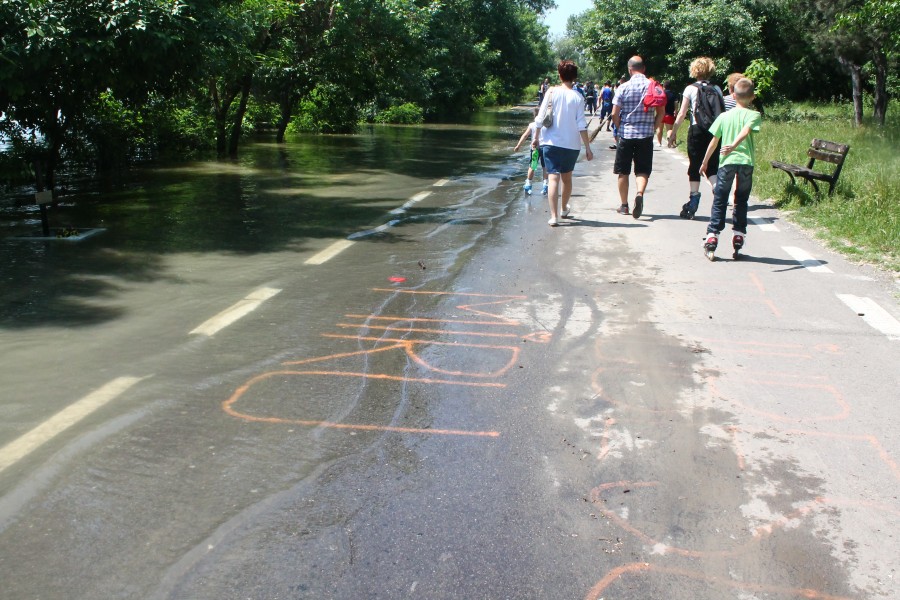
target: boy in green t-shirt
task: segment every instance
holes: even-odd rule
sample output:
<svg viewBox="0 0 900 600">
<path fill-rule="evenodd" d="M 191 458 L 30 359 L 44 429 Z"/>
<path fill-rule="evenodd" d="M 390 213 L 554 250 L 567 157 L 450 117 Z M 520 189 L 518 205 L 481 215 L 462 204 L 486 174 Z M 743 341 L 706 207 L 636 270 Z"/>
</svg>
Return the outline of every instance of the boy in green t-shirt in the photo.
<svg viewBox="0 0 900 600">
<path fill-rule="evenodd" d="M 721 140 L 721 157 L 714 194 L 711 218 L 707 230 L 707 236 L 704 246 L 710 259 L 717 246 L 719 233 L 724 229 L 728 198 L 735 178 L 737 178 L 733 215 L 733 242 L 735 257 L 743 245 L 746 233 L 748 201 L 752 187 L 752 179 L 754 167 L 754 134 L 760 131 L 761 115 L 748 107 L 755 97 L 755 87 L 751 79 L 743 78 L 735 83 L 733 95 L 737 104 L 735 108 L 719 115 L 709 129 L 713 136 L 699 171 L 706 175 L 709 161 Z"/>
</svg>

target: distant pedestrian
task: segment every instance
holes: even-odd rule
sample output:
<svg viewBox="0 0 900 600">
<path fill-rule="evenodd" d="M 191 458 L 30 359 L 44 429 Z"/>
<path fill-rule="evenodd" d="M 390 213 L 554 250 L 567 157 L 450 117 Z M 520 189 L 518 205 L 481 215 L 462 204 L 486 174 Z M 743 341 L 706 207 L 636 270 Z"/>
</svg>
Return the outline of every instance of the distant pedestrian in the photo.
<svg viewBox="0 0 900 600">
<path fill-rule="evenodd" d="M 657 139 L 660 146 L 662 145 L 662 140 L 664 129 L 668 141 L 668 133 L 671 129 L 675 121 L 675 115 L 677 108 L 677 94 L 671 88 L 673 83 L 668 80 L 664 82 L 664 87 L 667 98 L 662 125 L 658 130 L 657 135 Z M 671 148 L 675 146 L 669 141 L 667 146 Z"/>
<path fill-rule="evenodd" d="M 538 104 L 542 104 L 546 93 L 550 86 L 548 78 L 545 78 L 539 87 L 539 91 Z"/>
<path fill-rule="evenodd" d="M 524 186 L 523 187 L 526 194 L 530 195 L 532 192 L 532 183 L 537 164 L 541 166 L 543 183 L 542 190 L 542 194 L 546 195 L 548 192 L 548 183 L 547 174 L 544 165 L 544 160 L 540 153 L 539 149 L 533 146 L 538 134 L 538 130 L 533 120 L 531 120 L 514 148 L 514 152 L 518 152 L 527 137 L 531 137 L 529 160 L 529 165 Z M 533 118 L 537 117 L 539 110 L 538 108 L 533 108 Z"/>
<path fill-rule="evenodd" d="M 595 112 L 596 106 L 597 91 L 593 82 L 589 81 L 585 86 L 585 105 L 587 113 L 593 116 Z"/>
<path fill-rule="evenodd" d="M 724 111 L 724 99 L 721 89 L 709 81 L 715 73 L 715 63 L 709 57 L 700 57 L 691 62 L 689 73 L 696 81 L 685 89 L 682 95 L 682 104 L 669 135 L 669 141 L 675 145 L 679 127 L 686 117 L 689 109 L 691 114 L 687 140 L 687 150 L 689 162 L 688 175 L 690 190 L 688 202 L 682 205 L 681 218 L 692 219 L 698 210 L 701 196 L 700 191 L 701 174 L 699 168 L 708 145 L 712 138 L 709 128 L 716 117 Z M 708 179 L 711 186 L 715 189 L 718 166 L 718 153 L 714 153 L 709 166 Z"/>
<path fill-rule="evenodd" d="M 707 174 L 714 155 L 718 155 L 721 141 L 721 159 L 717 177 L 710 220 L 704 245 L 707 252 L 714 252 L 717 246 L 719 234 L 724 230 L 727 204 L 733 181 L 737 178 L 737 185 L 733 215 L 733 246 L 736 253 L 744 246 L 747 227 L 748 200 L 752 189 L 755 147 L 754 134 L 760 132 L 761 114 L 749 108 L 755 97 L 755 87 L 752 81 L 742 77 L 734 84 L 733 93 L 737 107 L 717 117 L 710 129 L 713 138 L 709 144 L 700 167 L 701 173 Z"/>
<path fill-rule="evenodd" d="M 628 69 L 631 76 L 628 82 L 621 85 L 616 94 L 613 103 L 612 120 L 619 130 L 619 136 L 613 172 L 618 175 L 618 189 L 621 203 L 617 212 L 624 215 L 629 214 L 629 179 L 633 164 L 636 181 L 636 193 L 632 215 L 637 220 L 643 212 L 645 192 L 652 169 L 653 155 L 653 138 L 657 127 L 661 125 L 665 107 L 661 105 L 647 111 L 643 105 L 643 100 L 648 91 L 650 81 L 645 75 L 645 66 L 641 56 L 634 56 L 628 62 Z"/>
<path fill-rule="evenodd" d="M 532 148 L 540 147 L 549 181 L 548 199 L 551 216 L 547 224 L 554 226 L 558 225 L 560 216 L 568 217 L 570 213 L 569 201 L 572 193 L 572 173 L 583 143 L 587 160 L 592 160 L 593 156 L 587 132 L 587 123 L 584 112 L 584 97 L 573 89 L 578 73 L 577 67 L 572 61 L 564 60 L 558 63 L 558 74 L 562 85 L 550 88 L 535 120 L 537 131 L 536 138 L 532 143 Z M 552 115 L 552 122 L 545 130 L 542 123 L 548 114 Z M 561 190 L 561 213 L 559 195 Z"/>
<path fill-rule="evenodd" d="M 601 129 L 606 120 L 607 131 L 611 131 L 611 126 L 612 124 L 610 119 L 614 94 L 614 92 L 611 86 L 611 81 L 607 80 L 600 92 L 599 96 L 600 108 L 600 125 Z"/>
</svg>

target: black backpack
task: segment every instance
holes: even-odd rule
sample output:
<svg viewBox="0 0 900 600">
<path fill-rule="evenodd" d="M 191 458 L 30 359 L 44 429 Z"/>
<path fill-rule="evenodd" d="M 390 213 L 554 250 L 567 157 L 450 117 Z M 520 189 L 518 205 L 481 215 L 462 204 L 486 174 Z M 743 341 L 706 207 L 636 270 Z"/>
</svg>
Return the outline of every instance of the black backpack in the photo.
<svg viewBox="0 0 900 600">
<path fill-rule="evenodd" d="M 696 105 L 693 113 L 695 124 L 700 127 L 705 131 L 708 131 L 717 117 L 725 111 L 724 99 L 720 90 L 715 85 L 698 82 L 694 84 L 698 90 L 698 95 Z"/>
</svg>

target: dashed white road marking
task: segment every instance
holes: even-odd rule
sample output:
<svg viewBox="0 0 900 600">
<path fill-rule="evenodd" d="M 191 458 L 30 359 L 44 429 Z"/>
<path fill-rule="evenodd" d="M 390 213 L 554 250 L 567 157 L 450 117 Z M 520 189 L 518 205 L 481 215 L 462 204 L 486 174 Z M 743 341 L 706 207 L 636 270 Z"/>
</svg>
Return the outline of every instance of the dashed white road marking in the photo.
<svg viewBox="0 0 900 600">
<path fill-rule="evenodd" d="M 348 240 L 354 240 L 370 236 L 387 230 L 401 222 L 399 219 L 394 219 L 373 229 L 357 232 L 348 236 Z"/>
<path fill-rule="evenodd" d="M 815 259 L 809 254 L 806 251 L 796 247 L 782 247 L 784 251 L 811 272 L 820 273 L 831 273 L 834 272 L 822 263 L 822 262 Z"/>
<path fill-rule="evenodd" d="M 326 262 L 354 244 L 353 241 L 345 239 L 337 241 L 318 253 L 306 260 L 303 264 L 312 265 L 320 265 Z"/>
<path fill-rule="evenodd" d="M 258 308 L 263 302 L 280 293 L 281 289 L 267 288 L 261 288 L 256 290 L 243 299 L 210 319 L 191 331 L 190 334 L 198 334 L 211 336 L 246 315 Z"/>
<path fill-rule="evenodd" d="M 442 187 L 450 183 L 450 179 L 443 178 L 432 184 L 436 187 Z"/>
<path fill-rule="evenodd" d="M 403 213 L 416 204 L 431 195 L 432 192 L 428 191 L 423 191 L 413 196 L 405 203 L 401 206 L 390 211 L 390 214 L 398 215 Z"/>
<path fill-rule="evenodd" d="M 862 297 L 846 294 L 837 294 L 837 297 L 860 316 L 870 326 L 886 335 L 892 340 L 900 340 L 900 322 L 874 301 L 867 297 Z"/>
<path fill-rule="evenodd" d="M 62 410 L 30 431 L 0 449 L 0 472 L 9 467 L 60 433 L 72 426 L 125 392 L 138 382 L 142 381 L 145 377 L 120 377 L 113 380 Z"/>
<path fill-rule="evenodd" d="M 748 219 L 752 224 L 757 226 L 760 230 L 765 231 L 777 232 L 780 231 L 775 225 L 767 220 L 762 218 L 748 217 Z"/>
</svg>

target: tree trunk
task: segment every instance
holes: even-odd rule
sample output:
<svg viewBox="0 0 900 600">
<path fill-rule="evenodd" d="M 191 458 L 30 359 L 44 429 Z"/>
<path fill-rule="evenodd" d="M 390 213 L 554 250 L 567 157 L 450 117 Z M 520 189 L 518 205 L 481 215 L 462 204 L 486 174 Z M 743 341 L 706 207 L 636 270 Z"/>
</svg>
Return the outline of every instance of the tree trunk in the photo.
<svg viewBox="0 0 900 600">
<path fill-rule="evenodd" d="M 863 115 L 862 86 L 862 66 L 849 59 L 842 57 L 838 57 L 839 62 L 850 72 L 852 85 L 852 93 L 854 108 L 854 122 L 856 126 L 862 125 Z"/>
<path fill-rule="evenodd" d="M 881 49 L 876 49 L 873 53 L 873 61 L 875 68 L 874 110 L 874 116 L 875 120 L 880 126 L 884 126 L 889 99 L 887 88 L 888 66 L 888 59 L 885 53 Z"/>
<path fill-rule="evenodd" d="M 283 143 L 284 141 L 286 129 L 288 126 L 292 117 L 293 107 L 296 101 L 296 97 L 293 94 L 287 93 L 282 94 L 280 105 L 280 118 L 277 126 L 276 141 L 278 143 Z"/>
<path fill-rule="evenodd" d="M 239 142 L 242 132 L 243 119 L 246 113 L 253 77 L 251 73 L 242 78 L 240 93 L 241 95 L 239 105 L 234 116 L 228 148 L 228 157 L 237 159 Z"/>
<path fill-rule="evenodd" d="M 227 118 L 231 104 L 237 92 L 235 91 L 224 89 L 220 98 L 216 81 L 212 80 L 209 84 L 210 96 L 213 106 L 213 114 L 215 123 L 216 135 L 216 143 L 217 157 L 224 158 L 227 153 Z"/>
</svg>

